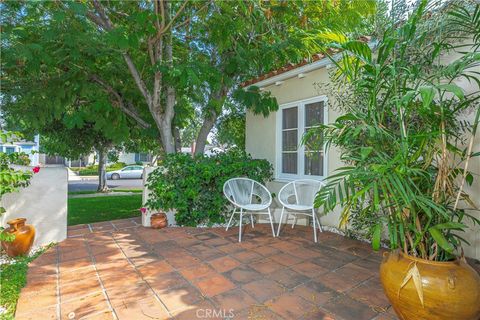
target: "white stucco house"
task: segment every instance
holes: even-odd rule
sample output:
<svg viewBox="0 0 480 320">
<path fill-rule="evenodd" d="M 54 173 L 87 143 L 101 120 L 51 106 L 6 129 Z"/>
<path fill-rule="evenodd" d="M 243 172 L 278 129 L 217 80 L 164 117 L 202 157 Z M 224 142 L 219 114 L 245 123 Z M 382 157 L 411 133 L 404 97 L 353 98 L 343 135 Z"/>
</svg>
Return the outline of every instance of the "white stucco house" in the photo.
<svg viewBox="0 0 480 320">
<path fill-rule="evenodd" d="M 277 100 L 280 109 L 266 117 L 247 111 L 246 118 L 246 152 L 251 154 L 255 159 L 267 159 L 274 167 L 274 180 L 266 186 L 271 192 L 276 194 L 284 184 L 295 179 L 310 178 L 322 180 L 343 165 L 340 159 L 340 152 L 334 148 L 327 150 L 307 150 L 300 142 L 304 133 L 315 123 L 327 123 L 335 121 L 340 114 L 331 107 L 334 97 L 329 86 L 330 81 L 331 61 L 322 55 L 315 55 L 310 63 L 305 61 L 299 64 L 285 67 L 244 83 L 244 88 L 253 85 L 271 93 Z M 472 246 L 465 247 L 466 255 L 480 259 L 480 226 L 472 226 L 465 236 Z M 477 176 L 475 183 L 467 191 L 475 196 L 473 199 L 480 208 L 480 162 L 477 157 L 474 164 L 470 166 L 470 170 Z M 336 212 L 321 216 L 321 222 L 323 226 L 338 227 L 340 207 Z M 464 80 L 457 83 L 468 93 L 480 89 L 474 84 Z M 280 206 L 276 203 L 274 218 L 278 222 L 280 215 Z M 474 151 L 480 151 L 480 139 L 477 135 Z M 456 56 L 446 56 L 445 61 L 454 60 Z M 473 120 L 473 113 L 466 116 Z M 304 224 L 308 221 L 298 221 Z"/>
<path fill-rule="evenodd" d="M 35 166 L 39 165 L 39 155 L 40 139 L 39 135 L 35 135 L 33 141 L 21 140 L 11 140 L 4 142 L 0 142 L 0 152 L 8 153 L 21 152 L 26 153 L 29 157 L 31 166 Z"/>
</svg>

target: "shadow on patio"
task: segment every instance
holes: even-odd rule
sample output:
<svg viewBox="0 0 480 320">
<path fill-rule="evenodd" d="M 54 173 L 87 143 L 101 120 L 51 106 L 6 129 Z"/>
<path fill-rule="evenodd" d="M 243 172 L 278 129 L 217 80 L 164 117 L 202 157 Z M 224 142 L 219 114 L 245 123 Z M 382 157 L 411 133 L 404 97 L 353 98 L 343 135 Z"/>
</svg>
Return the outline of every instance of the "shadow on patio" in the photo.
<svg viewBox="0 0 480 320">
<path fill-rule="evenodd" d="M 157 230 L 141 227 L 137 218 L 69 227 L 69 238 L 51 249 L 31 264 L 28 275 L 27 285 L 22 291 L 17 308 L 16 319 L 167 319 L 356 319 L 397 319 L 383 293 L 378 275 L 381 253 L 374 253 L 368 244 L 353 240 L 328 232 L 319 233 L 319 243 L 314 245 L 310 228 L 298 226 L 293 229 L 284 227 L 280 238 L 272 238 L 270 225 L 257 224 L 254 230 L 247 226 L 242 243 L 237 242 L 238 228 L 233 228 L 227 232 L 222 228 L 197 229 L 193 228 L 170 228 Z"/>
</svg>

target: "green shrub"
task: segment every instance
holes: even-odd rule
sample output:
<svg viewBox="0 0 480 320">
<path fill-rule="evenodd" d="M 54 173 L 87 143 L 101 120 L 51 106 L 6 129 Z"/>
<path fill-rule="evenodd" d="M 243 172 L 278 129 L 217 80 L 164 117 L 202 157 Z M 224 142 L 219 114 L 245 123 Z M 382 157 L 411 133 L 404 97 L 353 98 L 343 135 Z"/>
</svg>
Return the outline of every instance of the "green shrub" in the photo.
<svg viewBox="0 0 480 320">
<path fill-rule="evenodd" d="M 98 175 L 98 170 L 98 166 L 94 166 L 97 167 L 97 168 L 88 168 L 93 166 L 89 166 L 89 167 L 82 169 L 81 168 L 78 172 L 80 176 L 85 176 Z"/>
<path fill-rule="evenodd" d="M 117 162 L 112 164 L 111 164 L 107 166 L 107 171 L 113 171 L 121 169 L 127 166 L 127 164 L 123 162 Z"/>
<path fill-rule="evenodd" d="M 80 176 L 98 175 L 98 165 L 90 165 L 84 168 L 78 168 L 78 172 Z M 128 166 L 123 162 L 118 162 L 107 166 L 106 172 L 107 171 L 115 171 L 121 169 L 126 166 Z M 75 168 L 71 168 L 72 170 Z"/>
<path fill-rule="evenodd" d="M 273 171 L 271 164 L 265 160 L 255 160 L 242 151 L 234 150 L 209 157 L 201 156 L 192 157 L 186 154 L 174 154 L 166 156 L 161 166 L 149 175 L 147 187 L 152 191 L 146 205 L 151 209 L 176 210 L 176 221 L 179 225 L 194 226 L 204 223 L 211 224 L 224 222 L 228 203 L 223 194 L 223 185 L 226 180 L 236 177 L 247 177 L 262 183 L 271 180 Z"/>
</svg>

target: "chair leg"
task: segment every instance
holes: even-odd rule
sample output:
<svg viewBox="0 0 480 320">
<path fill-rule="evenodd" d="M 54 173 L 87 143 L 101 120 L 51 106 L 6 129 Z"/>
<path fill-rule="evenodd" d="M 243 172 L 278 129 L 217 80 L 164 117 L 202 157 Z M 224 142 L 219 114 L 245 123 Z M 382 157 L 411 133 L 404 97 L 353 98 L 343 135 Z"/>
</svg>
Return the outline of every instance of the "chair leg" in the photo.
<svg viewBox="0 0 480 320">
<path fill-rule="evenodd" d="M 315 214 L 314 209 L 312 209 L 313 226 L 314 236 L 314 242 L 317 243 L 317 236 L 316 223 L 316 219 L 317 221 Z"/>
<path fill-rule="evenodd" d="M 319 219 L 317 215 L 316 217 L 317 221 L 319 230 L 321 232 L 323 232 L 323 229 Z"/>
<path fill-rule="evenodd" d="M 236 207 L 235 207 L 233 212 L 230 218 L 226 228 L 226 230 L 227 232 L 229 228 L 231 223 L 236 211 Z"/>
<path fill-rule="evenodd" d="M 282 222 L 284 210 L 285 208 L 283 205 L 281 212 L 281 214 L 278 227 L 277 232 L 277 236 L 278 238 L 279 234 Z"/>
<path fill-rule="evenodd" d="M 252 214 L 251 212 L 250 216 L 252 228 L 254 228 L 254 227 L 253 212 Z"/>
<path fill-rule="evenodd" d="M 270 208 L 268 208 L 268 212 L 270 220 L 270 221 L 272 232 L 273 237 L 275 237 L 275 233 L 274 229 L 272 216 L 270 210 Z"/>
<path fill-rule="evenodd" d="M 240 212 L 240 216 L 239 231 L 239 242 L 241 242 L 242 231 L 243 215 L 243 208 L 241 208 Z"/>
<path fill-rule="evenodd" d="M 291 228 L 293 229 L 296 224 L 297 220 L 297 216 L 298 215 L 294 214 L 294 221 Z"/>
</svg>

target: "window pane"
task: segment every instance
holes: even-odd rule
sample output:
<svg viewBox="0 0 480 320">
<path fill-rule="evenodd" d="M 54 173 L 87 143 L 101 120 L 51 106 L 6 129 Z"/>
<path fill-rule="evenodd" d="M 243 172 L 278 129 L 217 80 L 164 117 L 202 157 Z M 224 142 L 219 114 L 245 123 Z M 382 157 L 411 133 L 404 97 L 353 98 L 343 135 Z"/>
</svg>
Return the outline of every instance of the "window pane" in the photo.
<svg viewBox="0 0 480 320">
<path fill-rule="evenodd" d="M 147 162 L 148 161 L 147 156 L 148 158 L 148 154 L 146 153 L 140 153 L 139 156 L 139 161 L 143 162 Z"/>
<path fill-rule="evenodd" d="M 324 175 L 323 170 L 323 154 L 320 152 L 309 152 L 305 154 L 305 175 L 311 175 L 322 176 Z"/>
<path fill-rule="evenodd" d="M 285 129 L 297 128 L 298 124 L 298 116 L 297 107 L 293 107 L 291 108 L 283 109 L 282 112 L 282 119 L 283 124 L 282 128 Z"/>
<path fill-rule="evenodd" d="M 321 151 L 323 148 L 323 137 L 321 129 L 317 127 L 313 127 L 315 128 L 307 128 L 304 132 L 310 134 L 308 139 L 305 139 L 305 151 Z"/>
<path fill-rule="evenodd" d="M 283 153 L 282 156 L 282 173 L 297 174 L 297 153 Z"/>
<path fill-rule="evenodd" d="M 5 149 L 5 153 L 7 154 L 11 154 L 15 152 L 15 148 L 13 147 L 6 147 Z"/>
<path fill-rule="evenodd" d="M 287 131 L 283 131 L 282 134 L 282 151 L 296 151 L 297 149 L 298 139 L 297 130 L 291 130 Z"/>
<path fill-rule="evenodd" d="M 314 126 L 321 124 L 323 124 L 324 118 L 323 120 L 324 108 L 324 101 L 319 101 L 321 102 L 317 102 L 305 105 L 305 124 L 307 127 Z"/>
</svg>

